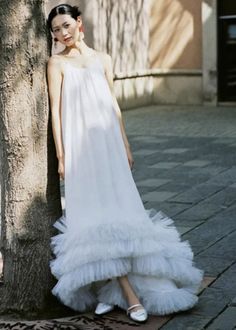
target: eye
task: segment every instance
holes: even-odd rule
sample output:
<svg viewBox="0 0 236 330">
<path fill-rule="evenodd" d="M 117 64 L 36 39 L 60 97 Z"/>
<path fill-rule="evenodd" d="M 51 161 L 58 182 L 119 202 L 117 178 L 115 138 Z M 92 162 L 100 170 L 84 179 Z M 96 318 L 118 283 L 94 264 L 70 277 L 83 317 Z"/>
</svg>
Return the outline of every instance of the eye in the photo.
<svg viewBox="0 0 236 330">
<path fill-rule="evenodd" d="M 65 27 L 69 27 L 71 25 L 69 24 L 65 24 Z"/>
<path fill-rule="evenodd" d="M 58 28 L 53 30 L 54 32 L 58 32 L 60 30 Z"/>
</svg>

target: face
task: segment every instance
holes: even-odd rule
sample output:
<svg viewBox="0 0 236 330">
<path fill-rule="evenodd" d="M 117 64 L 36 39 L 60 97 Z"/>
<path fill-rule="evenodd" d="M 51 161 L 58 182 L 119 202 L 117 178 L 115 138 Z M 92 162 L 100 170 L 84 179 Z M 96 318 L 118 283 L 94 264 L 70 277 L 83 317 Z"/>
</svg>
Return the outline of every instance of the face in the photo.
<svg viewBox="0 0 236 330">
<path fill-rule="evenodd" d="M 71 45 L 77 41 L 79 37 L 79 28 L 82 24 L 81 18 L 78 15 L 77 20 L 76 20 L 69 15 L 67 14 L 58 14 L 58 15 L 54 17 L 51 24 L 52 26 L 52 30 L 54 35 L 58 40 L 58 41 L 67 46 Z"/>
</svg>

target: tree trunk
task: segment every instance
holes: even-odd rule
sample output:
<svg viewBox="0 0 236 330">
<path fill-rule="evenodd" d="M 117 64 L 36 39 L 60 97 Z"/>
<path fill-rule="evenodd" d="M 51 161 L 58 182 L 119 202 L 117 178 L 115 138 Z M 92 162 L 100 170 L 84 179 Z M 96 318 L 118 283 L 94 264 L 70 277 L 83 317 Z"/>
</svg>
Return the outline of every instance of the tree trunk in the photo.
<svg viewBox="0 0 236 330">
<path fill-rule="evenodd" d="M 94 19 L 94 28 L 93 33 L 94 47 L 99 50 L 104 51 L 110 54 L 113 60 L 114 68 L 114 72 L 125 72 L 138 69 L 144 69 L 148 67 L 148 56 L 149 34 L 149 9 L 148 0 L 135 0 L 137 1 L 125 0 L 120 1 L 114 0 L 92 0 Z"/>
<path fill-rule="evenodd" d="M 0 100 L 1 174 L 2 196 L 1 201 L 2 221 L 1 244 L 1 250 L 3 257 L 3 283 L 0 294 L 0 311 L 36 311 L 43 308 L 53 280 L 49 267 L 50 251 L 49 238 L 53 234 L 52 224 L 61 214 L 59 182 L 54 144 L 52 137 L 46 79 L 46 61 L 50 53 L 49 34 L 46 27 L 45 10 L 45 0 L 21 0 L 15 1 L 1 0 L 0 5 L 0 18 L 1 23 L 0 32 L 0 50 L 1 54 L 0 63 Z"/>
</svg>

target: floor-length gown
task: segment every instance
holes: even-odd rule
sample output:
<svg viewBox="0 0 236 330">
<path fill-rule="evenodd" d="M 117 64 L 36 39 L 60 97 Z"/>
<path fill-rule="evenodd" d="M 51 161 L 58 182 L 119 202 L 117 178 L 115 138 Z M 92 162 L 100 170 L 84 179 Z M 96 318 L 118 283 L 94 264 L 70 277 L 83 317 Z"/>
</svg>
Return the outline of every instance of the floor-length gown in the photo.
<svg viewBox="0 0 236 330">
<path fill-rule="evenodd" d="M 65 156 L 65 213 L 53 224 L 60 232 L 51 238 L 51 247 L 56 257 L 50 261 L 51 271 L 58 280 L 51 292 L 64 304 L 78 311 L 90 310 L 99 301 L 117 305 L 124 309 L 128 307 L 116 277 L 127 274 L 130 281 L 142 303 L 149 313 L 161 315 L 188 309 L 194 306 L 198 299 L 196 294 L 203 276 L 202 272 L 193 265 L 193 254 L 188 242 L 182 242 L 172 220 L 159 211 L 145 209 L 135 184 L 129 164 L 111 94 L 100 58 L 96 57 L 87 67 L 79 68 L 66 61 L 61 97 L 62 133 Z"/>
</svg>

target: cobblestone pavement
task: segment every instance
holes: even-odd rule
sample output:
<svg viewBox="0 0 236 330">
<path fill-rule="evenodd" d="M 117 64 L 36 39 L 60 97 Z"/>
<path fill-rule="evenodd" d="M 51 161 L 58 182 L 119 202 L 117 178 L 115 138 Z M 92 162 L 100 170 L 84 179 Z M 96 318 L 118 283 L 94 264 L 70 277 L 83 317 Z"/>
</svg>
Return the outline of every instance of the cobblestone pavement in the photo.
<svg viewBox="0 0 236 330">
<path fill-rule="evenodd" d="M 135 166 L 134 177 L 146 208 L 152 207 L 160 209 L 173 218 L 177 227 L 182 234 L 183 239 L 189 240 L 193 249 L 197 266 L 204 269 L 208 285 L 200 294 L 199 304 L 190 312 L 184 313 L 170 317 L 164 325 L 160 328 L 164 330 L 206 329 L 213 330 L 228 330 L 236 328 L 236 200 L 236 113 L 234 108 L 182 107 L 151 107 L 147 109 L 131 111 L 125 114 L 126 126 L 135 159 Z"/>
<path fill-rule="evenodd" d="M 123 311 L 117 310 L 101 318 L 94 317 L 92 313 L 80 314 L 62 319 L 46 321 L 40 321 L 32 328 L 32 323 L 28 323 L 29 329 L 102 329 L 111 330 L 120 329 L 127 330 L 131 329 L 156 330 L 198 330 L 202 329 L 217 330 L 227 330 L 236 329 L 236 195 L 236 113 L 234 108 L 186 107 L 156 107 L 152 106 L 124 112 L 125 125 L 133 153 L 135 164 L 133 175 L 146 208 L 154 207 L 161 210 L 174 219 L 177 227 L 181 233 L 184 240 L 189 240 L 195 254 L 195 261 L 197 266 L 205 270 L 205 277 L 202 289 L 199 293 L 199 304 L 190 311 L 164 317 L 151 317 L 145 325 L 136 325 L 128 319 Z M 0 322 L 0 329 L 18 329 L 14 326 L 14 322 L 8 322 L 9 327 Z M 26 329 L 22 324 L 19 329 Z"/>
</svg>

